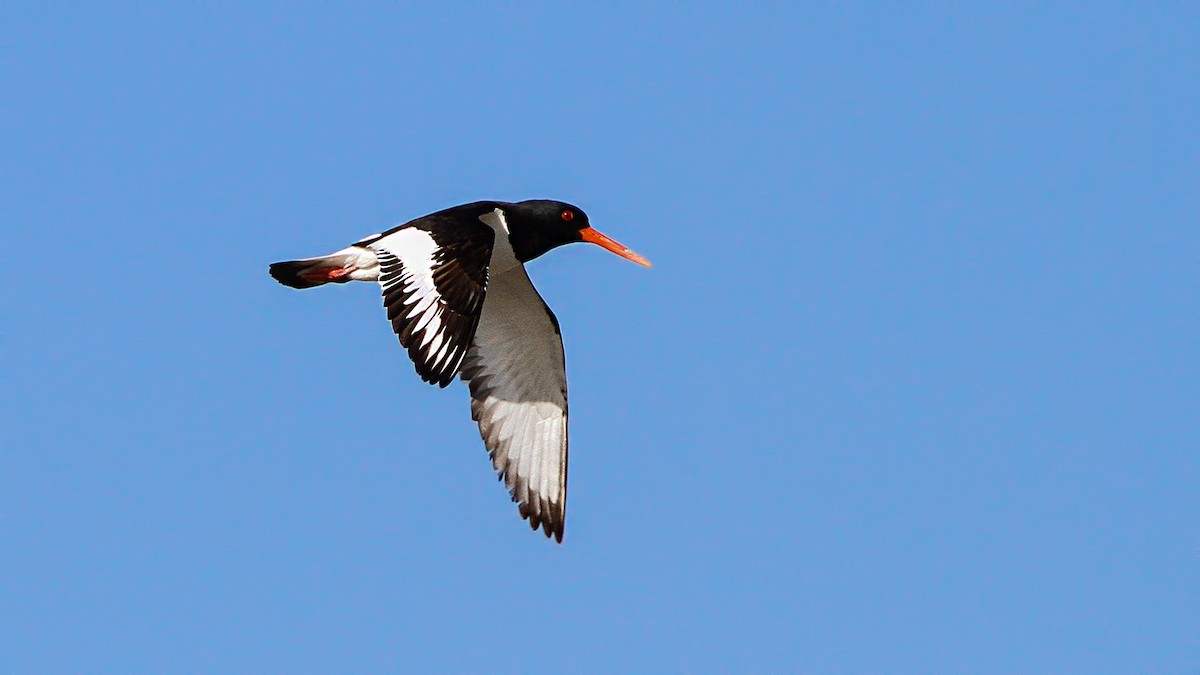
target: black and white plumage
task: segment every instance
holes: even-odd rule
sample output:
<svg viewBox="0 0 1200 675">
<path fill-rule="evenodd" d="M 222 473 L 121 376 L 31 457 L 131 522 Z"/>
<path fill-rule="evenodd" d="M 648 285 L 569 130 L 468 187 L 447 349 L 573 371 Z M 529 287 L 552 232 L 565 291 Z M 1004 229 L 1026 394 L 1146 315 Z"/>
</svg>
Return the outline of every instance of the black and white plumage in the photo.
<svg viewBox="0 0 1200 675">
<path fill-rule="evenodd" d="M 591 228 L 582 209 L 549 199 L 513 203 L 490 201 L 470 203 L 422 217 L 326 256 L 272 264 L 269 273 L 281 283 L 296 288 L 309 288 L 333 282 L 376 281 L 381 285 L 387 317 L 423 380 L 445 387 L 458 375 L 468 382 L 472 399 L 471 410 L 494 466 L 531 527 L 562 541 L 565 519 L 568 447 L 565 360 L 558 322 L 529 279 L 523 264 L 560 245 L 582 241 L 595 243 L 634 262 L 648 266 L 647 260 Z"/>
</svg>

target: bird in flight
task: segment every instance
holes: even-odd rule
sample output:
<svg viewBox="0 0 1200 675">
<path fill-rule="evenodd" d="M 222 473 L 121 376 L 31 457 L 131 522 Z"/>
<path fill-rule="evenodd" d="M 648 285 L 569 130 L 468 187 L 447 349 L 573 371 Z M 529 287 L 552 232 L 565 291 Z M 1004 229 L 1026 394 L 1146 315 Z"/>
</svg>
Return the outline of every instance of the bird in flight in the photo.
<svg viewBox="0 0 1200 675">
<path fill-rule="evenodd" d="M 649 267 L 650 261 L 590 227 L 587 215 L 574 205 L 550 199 L 516 202 L 482 201 L 461 205 L 423 216 L 380 234 L 374 234 L 327 256 L 270 264 L 270 275 L 284 285 L 299 289 L 352 281 L 379 282 L 389 321 L 423 381 L 445 387 L 459 375 L 469 384 L 472 413 L 494 466 L 529 525 L 561 543 L 564 533 L 568 453 L 567 423 L 568 415 L 564 353 L 558 321 L 531 283 L 523 264 L 559 246 L 576 242 L 591 242 L 631 261 Z"/>
</svg>

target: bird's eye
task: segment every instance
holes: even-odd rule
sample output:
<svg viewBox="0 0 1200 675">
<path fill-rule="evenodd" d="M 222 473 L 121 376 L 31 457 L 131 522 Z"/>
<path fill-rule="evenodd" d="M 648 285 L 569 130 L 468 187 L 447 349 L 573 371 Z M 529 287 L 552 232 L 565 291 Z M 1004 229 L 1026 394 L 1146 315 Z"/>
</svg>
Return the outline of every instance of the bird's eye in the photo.
<svg viewBox="0 0 1200 675">
<path fill-rule="evenodd" d="M 564 210 L 561 214 L 561 218 L 565 221 L 571 221 L 575 216 L 574 211 L 567 209 L 569 210 Z"/>
</svg>

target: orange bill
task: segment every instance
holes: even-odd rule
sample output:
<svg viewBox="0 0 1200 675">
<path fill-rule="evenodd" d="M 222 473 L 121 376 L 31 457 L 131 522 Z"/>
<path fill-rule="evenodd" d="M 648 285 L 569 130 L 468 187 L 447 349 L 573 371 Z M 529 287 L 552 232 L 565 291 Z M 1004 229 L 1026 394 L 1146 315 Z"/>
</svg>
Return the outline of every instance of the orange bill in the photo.
<svg viewBox="0 0 1200 675">
<path fill-rule="evenodd" d="M 583 241 L 596 244 L 626 259 L 643 266 L 650 267 L 651 263 L 647 259 L 603 234 L 591 227 L 587 227 L 580 231 Z"/>
</svg>

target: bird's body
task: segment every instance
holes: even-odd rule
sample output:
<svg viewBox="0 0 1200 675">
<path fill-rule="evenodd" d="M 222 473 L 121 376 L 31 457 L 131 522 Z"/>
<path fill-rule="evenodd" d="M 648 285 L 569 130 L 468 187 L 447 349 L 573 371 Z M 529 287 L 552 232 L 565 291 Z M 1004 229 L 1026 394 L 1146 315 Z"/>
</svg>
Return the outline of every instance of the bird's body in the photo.
<svg viewBox="0 0 1200 675">
<path fill-rule="evenodd" d="M 529 524 L 561 542 L 565 518 L 567 463 L 567 394 L 564 354 L 558 322 L 530 281 L 523 264 L 559 245 L 579 241 L 596 243 L 641 265 L 649 262 L 591 228 L 583 211 L 562 201 L 534 200 L 515 203 L 489 201 L 466 204 L 418 218 L 384 233 L 372 235 L 328 256 L 272 264 L 269 273 L 281 283 L 298 289 L 351 281 L 376 281 L 382 288 L 387 316 L 423 380 L 445 387 L 459 375 L 470 384 L 472 411 L 494 465 Z"/>
</svg>

